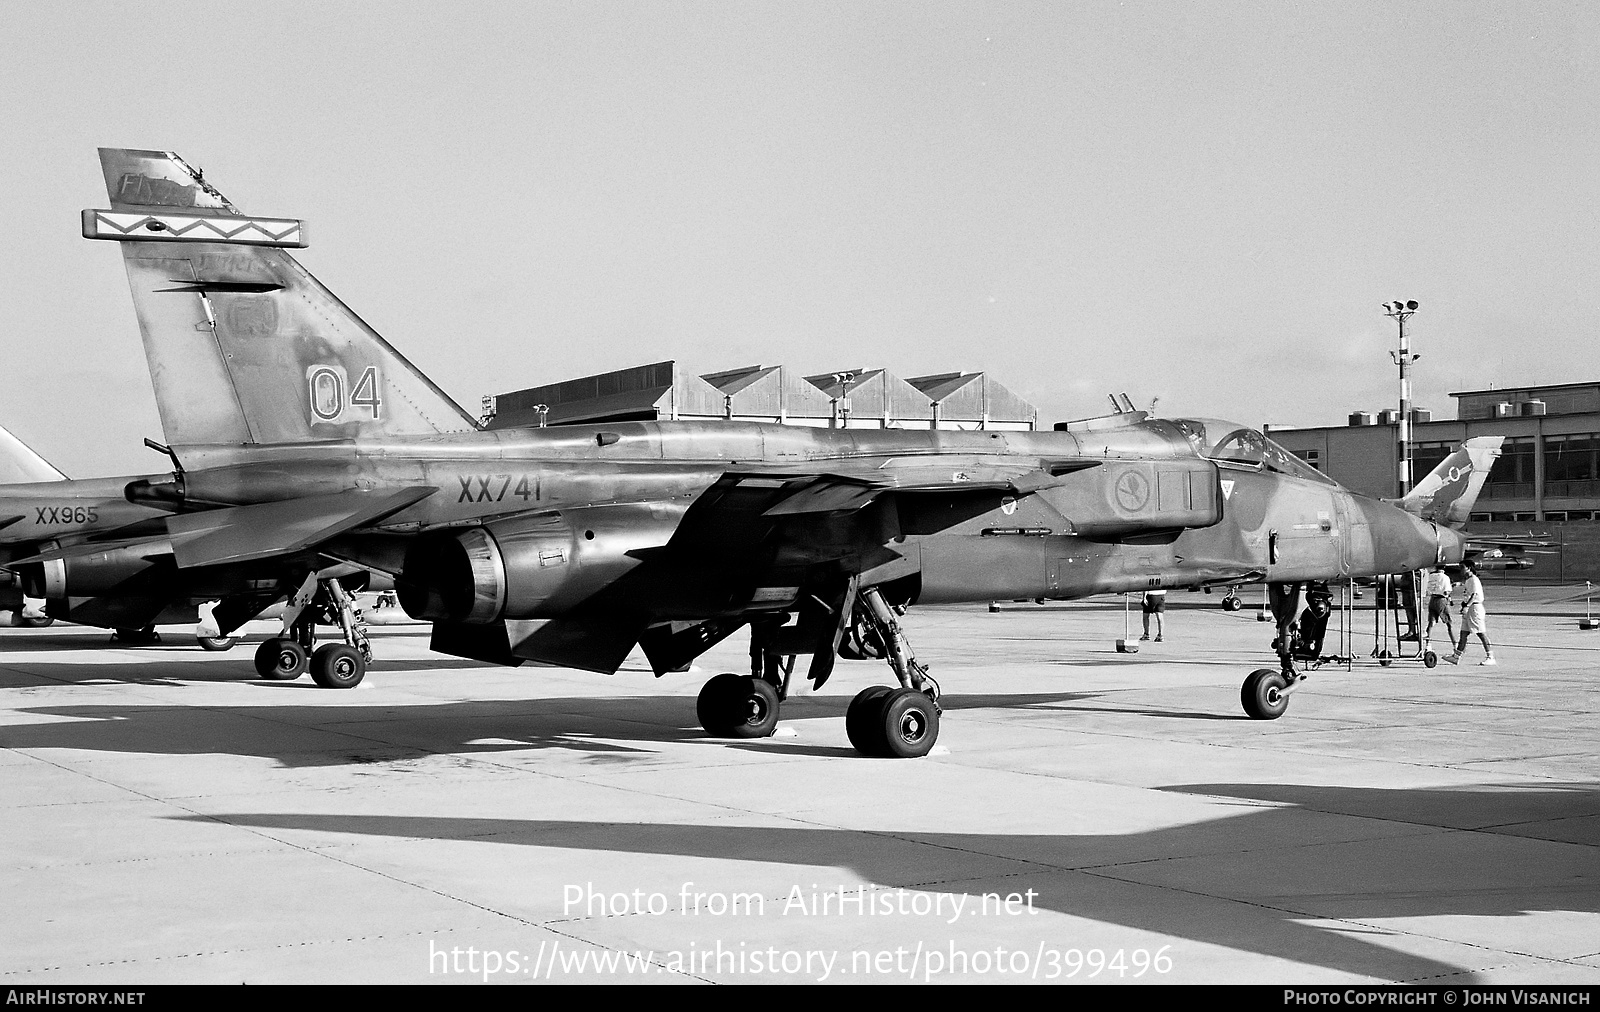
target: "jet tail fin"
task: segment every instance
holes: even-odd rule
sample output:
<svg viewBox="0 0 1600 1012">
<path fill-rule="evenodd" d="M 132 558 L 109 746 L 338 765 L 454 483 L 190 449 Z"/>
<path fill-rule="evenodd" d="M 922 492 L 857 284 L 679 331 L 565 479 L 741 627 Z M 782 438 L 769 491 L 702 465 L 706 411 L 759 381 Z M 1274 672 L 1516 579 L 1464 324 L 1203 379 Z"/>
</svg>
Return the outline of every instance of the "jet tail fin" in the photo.
<svg viewBox="0 0 1600 1012">
<path fill-rule="evenodd" d="M 100 157 L 112 209 L 83 211 L 84 237 L 117 241 L 121 245 L 166 439 L 169 444 L 266 444 L 380 436 L 423 435 L 476 429 L 475 421 L 299 264 L 287 250 L 307 245 L 302 222 L 244 215 L 195 169 L 172 152 L 101 148 Z"/>
<path fill-rule="evenodd" d="M 1417 483 L 1410 493 L 1395 502 L 1398 506 L 1424 519 L 1456 529 L 1464 526 L 1495 460 L 1501 455 L 1502 436 L 1481 436 L 1469 439 Z"/>
<path fill-rule="evenodd" d="M 0 426 L 0 484 L 43 482 L 65 480 L 66 476 L 46 461 L 36 452 L 4 428 Z"/>
</svg>

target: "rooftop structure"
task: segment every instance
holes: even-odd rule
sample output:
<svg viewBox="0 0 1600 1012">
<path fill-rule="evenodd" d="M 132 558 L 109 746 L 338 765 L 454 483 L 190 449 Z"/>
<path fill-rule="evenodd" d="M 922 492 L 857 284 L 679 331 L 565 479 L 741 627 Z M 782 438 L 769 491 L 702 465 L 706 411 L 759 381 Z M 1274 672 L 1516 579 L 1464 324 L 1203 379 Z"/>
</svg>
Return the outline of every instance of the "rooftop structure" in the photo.
<svg viewBox="0 0 1600 1012">
<path fill-rule="evenodd" d="M 1037 409 L 984 373 L 944 373 L 904 380 L 882 368 L 857 368 L 800 377 L 783 366 L 750 366 L 696 376 L 670 360 L 504 393 L 492 399 L 489 428 L 632 420 L 717 420 L 760 421 L 823 427 L 988 429 L 1031 430 L 1037 426 Z"/>
</svg>

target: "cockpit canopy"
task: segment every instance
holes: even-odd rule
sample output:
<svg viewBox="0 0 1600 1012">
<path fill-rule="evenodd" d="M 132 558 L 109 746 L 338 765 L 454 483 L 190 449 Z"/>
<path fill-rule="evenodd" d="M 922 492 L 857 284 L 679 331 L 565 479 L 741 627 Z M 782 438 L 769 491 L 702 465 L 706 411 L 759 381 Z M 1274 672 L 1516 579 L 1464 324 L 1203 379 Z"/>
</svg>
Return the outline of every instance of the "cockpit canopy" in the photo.
<svg viewBox="0 0 1600 1012">
<path fill-rule="evenodd" d="M 1287 474 L 1324 484 L 1333 485 L 1337 483 L 1255 429 L 1235 422 L 1203 418 L 1170 419 L 1170 421 L 1189 441 L 1199 455 L 1220 462 L 1259 466 L 1271 471 Z"/>
</svg>

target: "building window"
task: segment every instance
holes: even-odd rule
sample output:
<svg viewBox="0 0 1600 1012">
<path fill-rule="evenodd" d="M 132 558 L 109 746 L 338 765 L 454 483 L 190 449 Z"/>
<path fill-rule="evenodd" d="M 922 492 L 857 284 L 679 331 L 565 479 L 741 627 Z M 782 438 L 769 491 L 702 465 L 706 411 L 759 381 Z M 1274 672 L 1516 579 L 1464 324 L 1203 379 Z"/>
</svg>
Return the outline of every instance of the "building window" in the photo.
<svg viewBox="0 0 1600 1012">
<path fill-rule="evenodd" d="M 1532 499 L 1534 494 L 1535 469 L 1534 442 L 1533 437 L 1517 437 L 1504 440 L 1500 458 L 1496 461 L 1487 479 L 1482 494 L 1490 498 L 1513 498 Z"/>
<path fill-rule="evenodd" d="M 1545 494 L 1552 497 L 1591 497 L 1600 494 L 1600 470 L 1597 466 L 1597 455 L 1600 451 L 1600 435 L 1593 434 L 1547 435 L 1544 440 Z"/>
<path fill-rule="evenodd" d="M 1292 452 L 1312 468 L 1321 471 L 1320 458 L 1320 449 L 1297 449 Z"/>
<path fill-rule="evenodd" d="M 1423 442 L 1412 444 L 1412 476 L 1414 481 L 1430 473 L 1449 456 L 1453 449 L 1453 444 L 1446 442 Z"/>
</svg>

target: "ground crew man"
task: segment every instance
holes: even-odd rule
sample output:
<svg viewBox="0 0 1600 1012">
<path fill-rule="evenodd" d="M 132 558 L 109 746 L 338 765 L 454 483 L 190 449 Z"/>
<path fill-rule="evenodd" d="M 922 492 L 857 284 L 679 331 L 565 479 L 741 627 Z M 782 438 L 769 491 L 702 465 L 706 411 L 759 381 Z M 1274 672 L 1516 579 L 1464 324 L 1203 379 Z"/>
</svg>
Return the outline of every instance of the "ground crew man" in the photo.
<svg viewBox="0 0 1600 1012">
<path fill-rule="evenodd" d="M 1426 591 L 1428 600 L 1427 625 L 1425 635 L 1425 650 L 1431 649 L 1431 634 L 1436 621 L 1442 621 L 1445 626 L 1447 634 L 1447 642 L 1454 645 L 1456 639 L 1453 619 L 1450 613 L 1451 595 L 1453 591 L 1453 584 L 1443 567 L 1430 572 L 1426 582 Z"/>
<path fill-rule="evenodd" d="M 1468 575 L 1462 584 L 1464 599 L 1461 605 L 1462 624 L 1456 651 L 1445 659 L 1453 664 L 1458 663 L 1466 648 L 1469 635 L 1476 632 L 1484 647 L 1487 656 L 1479 666 L 1497 665 L 1487 633 L 1483 586 L 1475 565 L 1470 562 L 1463 562 L 1463 568 Z"/>
<path fill-rule="evenodd" d="M 1167 591 L 1163 588 L 1146 591 L 1143 598 L 1142 607 L 1143 635 L 1139 638 L 1144 641 L 1151 640 L 1150 631 L 1151 616 L 1155 615 L 1156 625 L 1156 633 L 1154 637 L 1154 642 L 1162 642 L 1163 616 L 1166 600 Z"/>
</svg>

